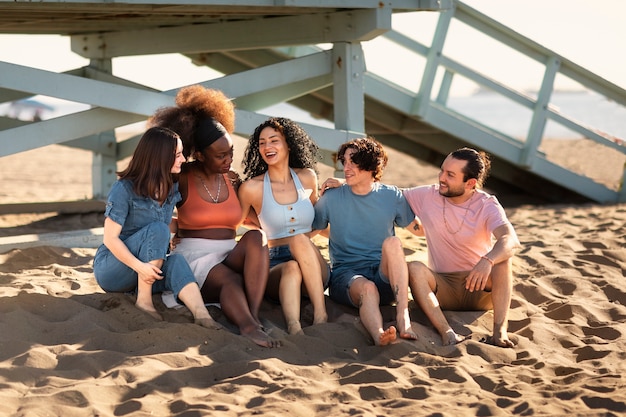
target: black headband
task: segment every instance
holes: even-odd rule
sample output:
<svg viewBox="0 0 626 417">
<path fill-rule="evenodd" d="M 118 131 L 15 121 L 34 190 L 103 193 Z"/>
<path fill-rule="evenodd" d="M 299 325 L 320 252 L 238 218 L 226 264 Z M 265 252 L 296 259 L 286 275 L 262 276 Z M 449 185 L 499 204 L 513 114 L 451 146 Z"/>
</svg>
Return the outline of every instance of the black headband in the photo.
<svg viewBox="0 0 626 417">
<path fill-rule="evenodd" d="M 221 123 L 212 118 L 206 118 L 199 121 L 198 125 L 195 132 L 194 139 L 195 150 L 200 152 L 222 137 L 228 135 L 227 131 Z"/>
</svg>

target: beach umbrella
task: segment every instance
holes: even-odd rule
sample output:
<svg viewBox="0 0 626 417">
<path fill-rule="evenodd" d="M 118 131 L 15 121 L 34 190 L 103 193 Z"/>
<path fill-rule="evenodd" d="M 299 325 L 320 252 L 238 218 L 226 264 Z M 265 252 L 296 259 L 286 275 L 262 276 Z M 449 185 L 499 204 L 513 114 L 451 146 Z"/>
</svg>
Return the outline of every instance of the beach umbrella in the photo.
<svg viewBox="0 0 626 417">
<path fill-rule="evenodd" d="M 12 105 L 13 106 L 25 109 L 42 110 L 51 111 L 55 110 L 55 107 L 51 105 L 35 99 L 31 98 L 27 99 L 24 99 L 13 102 Z"/>
</svg>

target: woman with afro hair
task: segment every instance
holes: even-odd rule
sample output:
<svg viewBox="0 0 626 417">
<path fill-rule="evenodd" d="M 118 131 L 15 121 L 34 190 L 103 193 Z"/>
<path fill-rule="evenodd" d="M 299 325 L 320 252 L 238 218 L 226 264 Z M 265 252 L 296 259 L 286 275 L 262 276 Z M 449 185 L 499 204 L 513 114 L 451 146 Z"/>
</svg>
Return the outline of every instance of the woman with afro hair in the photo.
<svg viewBox="0 0 626 417">
<path fill-rule="evenodd" d="M 296 123 L 286 118 L 271 118 L 257 127 L 249 139 L 243 161 L 246 180 L 239 189 L 239 196 L 245 216 L 249 211 L 257 216 L 261 227 L 267 234 L 270 258 L 270 273 L 266 294 L 270 298 L 280 301 L 289 334 L 303 334 L 300 318 L 301 294 L 308 296 L 313 307 L 313 324 L 326 323 L 328 318 L 326 309 L 324 291 L 329 275 L 328 265 L 317 248 L 310 239 L 311 226 L 314 216 L 313 206 L 318 198 L 318 181 L 316 169 L 316 159 L 318 155 L 318 147 L 308 134 Z"/>
<path fill-rule="evenodd" d="M 168 127 L 179 134 L 183 143 L 183 154 L 191 159 L 183 165 L 179 180 L 182 199 L 177 206 L 177 217 L 172 224 L 172 230 L 176 233 L 172 243 L 174 253 L 182 254 L 188 262 L 201 289 L 202 296 L 206 302 L 219 302 L 226 317 L 238 327 L 241 334 L 260 346 L 276 347 L 281 344 L 265 332 L 259 317 L 259 312 L 265 291 L 269 272 L 268 248 L 264 232 L 259 230 L 249 230 L 236 241 L 236 231 L 244 218 L 237 194 L 241 181 L 239 175 L 231 169 L 233 158 L 233 142 L 230 135 L 234 130 L 234 104 L 220 91 L 194 85 L 180 90 L 176 97 L 176 106 L 161 108 L 149 120 L 150 125 Z"/>
</svg>

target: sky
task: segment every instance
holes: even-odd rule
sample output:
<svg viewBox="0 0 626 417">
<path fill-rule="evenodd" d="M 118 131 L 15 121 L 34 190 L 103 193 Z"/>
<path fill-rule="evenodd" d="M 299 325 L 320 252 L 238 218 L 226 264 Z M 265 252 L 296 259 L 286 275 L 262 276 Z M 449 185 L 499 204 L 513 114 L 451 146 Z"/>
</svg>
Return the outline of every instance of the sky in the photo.
<svg viewBox="0 0 626 417">
<path fill-rule="evenodd" d="M 466 4 L 574 62 L 621 87 L 626 89 L 626 54 L 624 50 L 626 5 L 626 0 L 530 0 L 465 0 Z M 487 69 L 479 70 L 518 89 L 539 89 L 542 67 L 531 61 L 507 56 L 508 50 L 500 52 L 499 46 L 487 43 L 476 33 L 453 21 L 443 53 L 464 63 L 486 64 Z M 187 58 L 174 54 L 117 58 L 113 62 L 114 74 L 158 89 L 165 90 L 212 79 L 219 75 L 210 69 L 194 66 Z M 84 66 L 88 61 L 71 52 L 69 38 L 56 36 L 14 35 L 0 35 L 0 60 L 57 72 Z M 382 40 L 375 40 L 363 44 L 368 70 L 384 75 L 393 70 L 387 77 L 415 90 L 415 71 L 419 71 L 419 59 L 407 61 L 407 65 L 389 65 L 389 54 L 394 47 Z M 412 36 L 421 42 L 430 45 L 438 13 L 420 12 L 394 18 L 394 28 Z M 457 94 L 470 94 L 475 86 L 460 83 Z M 577 88 L 564 80 L 556 80 L 564 88 Z M 163 72 L 151 71 L 155 68 L 161 68 Z"/>
</svg>

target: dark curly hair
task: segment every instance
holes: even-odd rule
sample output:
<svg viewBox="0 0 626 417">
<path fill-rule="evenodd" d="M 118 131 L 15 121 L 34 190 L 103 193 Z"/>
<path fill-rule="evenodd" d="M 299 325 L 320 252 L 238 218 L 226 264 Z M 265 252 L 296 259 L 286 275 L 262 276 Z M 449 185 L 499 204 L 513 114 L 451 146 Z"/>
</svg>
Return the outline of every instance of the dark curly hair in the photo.
<svg viewBox="0 0 626 417">
<path fill-rule="evenodd" d="M 316 163 L 321 157 L 319 153 L 319 147 L 300 125 L 287 118 L 275 117 L 267 120 L 257 127 L 249 139 L 244 155 L 242 163 L 244 170 L 244 174 L 247 179 L 266 173 L 268 166 L 262 158 L 259 151 L 259 138 L 263 129 L 270 127 L 282 133 L 286 140 L 289 151 L 289 167 L 294 168 L 311 168 L 318 174 Z"/>
<path fill-rule="evenodd" d="M 235 115 L 233 102 L 220 90 L 206 88 L 200 85 L 193 85 L 180 89 L 176 96 L 176 106 L 159 108 L 148 120 L 148 127 L 155 126 L 166 127 L 178 133 L 183 143 L 183 154 L 187 158 L 195 152 L 194 138 L 196 129 L 200 121 L 208 118 L 212 118 L 221 123 L 229 134 L 233 133 L 235 126 Z"/>
<path fill-rule="evenodd" d="M 338 151 L 338 159 L 343 165 L 345 161 L 345 152 L 349 149 L 355 150 L 351 157 L 352 162 L 357 165 L 360 170 L 371 172 L 375 181 L 380 181 L 388 161 L 388 156 L 382 145 L 371 136 L 355 139 L 341 145 Z"/>
</svg>

